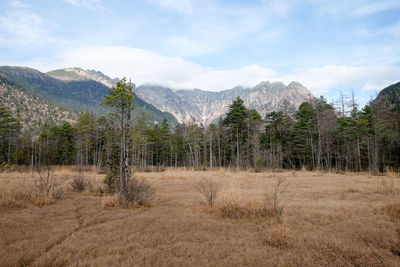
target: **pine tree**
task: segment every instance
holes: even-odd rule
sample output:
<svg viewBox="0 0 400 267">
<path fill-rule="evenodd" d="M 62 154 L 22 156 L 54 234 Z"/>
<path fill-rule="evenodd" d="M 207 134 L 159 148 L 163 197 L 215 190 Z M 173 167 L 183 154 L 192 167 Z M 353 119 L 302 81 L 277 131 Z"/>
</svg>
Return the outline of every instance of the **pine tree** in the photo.
<svg viewBox="0 0 400 267">
<path fill-rule="evenodd" d="M 120 193 L 124 193 L 127 191 L 128 183 L 130 179 L 131 175 L 129 165 L 129 156 L 131 120 L 131 114 L 134 108 L 133 102 L 134 98 L 133 87 L 132 85 L 127 85 L 125 77 L 121 81 L 117 82 L 116 86 L 109 89 L 109 95 L 104 94 L 104 100 L 100 103 L 111 111 L 110 117 L 118 122 L 118 128 L 120 135 L 120 154 L 119 187 Z"/>
<path fill-rule="evenodd" d="M 236 156 L 235 164 L 237 169 L 241 166 L 240 156 L 241 150 L 241 146 L 244 142 L 246 138 L 245 134 L 246 128 L 246 120 L 248 117 L 248 109 L 244 105 L 243 100 L 238 96 L 229 107 L 229 109 L 224 120 L 223 119 L 223 123 L 230 131 L 230 143 L 236 145 L 232 152 L 234 151 Z"/>
</svg>

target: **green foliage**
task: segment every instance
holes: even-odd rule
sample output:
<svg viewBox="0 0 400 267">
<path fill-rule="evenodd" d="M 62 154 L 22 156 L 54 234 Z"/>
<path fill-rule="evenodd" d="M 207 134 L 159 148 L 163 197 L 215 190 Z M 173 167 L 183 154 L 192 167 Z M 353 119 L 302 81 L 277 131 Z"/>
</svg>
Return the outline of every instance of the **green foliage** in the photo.
<svg viewBox="0 0 400 267">
<path fill-rule="evenodd" d="M 120 147 L 116 144 L 112 144 L 111 151 L 109 159 L 106 164 L 108 169 L 106 176 L 103 182 L 105 183 L 107 192 L 110 193 L 114 193 L 118 191 L 119 185 L 119 175 L 120 151 Z"/>
<path fill-rule="evenodd" d="M 120 81 L 116 83 L 118 84 L 114 87 L 107 90 L 109 94 L 103 94 L 104 99 L 105 100 L 101 101 L 101 106 L 102 105 L 109 108 L 113 110 L 122 110 L 133 109 L 133 106 L 130 104 L 133 100 L 134 95 L 132 90 L 134 86 L 126 84 L 126 78 L 124 78 Z M 117 113 L 113 113 L 113 116 L 120 116 L 125 115 L 118 112 Z"/>
<path fill-rule="evenodd" d="M 231 128 L 236 131 L 240 131 L 244 129 L 245 127 L 245 121 L 248 116 L 248 110 L 244 105 L 244 104 L 243 100 L 239 97 L 237 97 L 229 107 L 229 109 L 224 120 L 223 121 L 224 125 L 229 126 L 227 127 Z"/>
<path fill-rule="evenodd" d="M 11 161 L 11 154 L 17 144 L 17 140 L 21 129 L 21 125 L 17 119 L 13 116 L 11 114 L 7 108 L 1 105 L 0 106 L 0 162 L 8 162 L 9 165 Z"/>
</svg>

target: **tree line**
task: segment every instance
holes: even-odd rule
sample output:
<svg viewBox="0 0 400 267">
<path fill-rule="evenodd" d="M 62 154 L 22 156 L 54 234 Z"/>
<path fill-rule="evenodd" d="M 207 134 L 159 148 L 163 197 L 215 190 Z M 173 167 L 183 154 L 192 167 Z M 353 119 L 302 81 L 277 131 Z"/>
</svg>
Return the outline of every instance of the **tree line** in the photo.
<svg viewBox="0 0 400 267">
<path fill-rule="evenodd" d="M 42 126 L 23 129 L 21 123 L 4 107 L 0 106 L 0 162 L 3 167 L 27 165 L 34 169 L 47 154 L 49 164 L 62 165 L 77 165 L 78 169 L 86 165 L 96 165 L 98 171 L 119 175 L 128 181 L 130 176 L 130 166 L 139 171 L 159 171 L 169 167 L 188 167 L 197 170 L 219 167 L 260 171 L 264 169 L 300 169 L 334 171 L 367 171 L 374 172 L 390 170 L 398 171 L 400 162 L 400 141 L 399 132 L 400 112 L 398 108 L 382 103 L 370 103 L 360 110 L 354 100 L 348 104 L 342 99 L 341 107 L 338 111 L 322 97 L 304 102 L 293 113 L 284 103 L 281 110 L 269 112 L 263 118 L 256 110 L 248 109 L 239 97 L 234 100 L 225 116 L 216 122 L 206 126 L 193 120 L 178 125 L 172 129 L 165 120 L 159 124 L 149 125 L 143 112 L 134 122 L 130 116 L 133 109 L 133 91 L 123 79 L 103 100 L 101 104 L 110 109 L 110 116 L 99 116 L 89 111 L 81 113 L 77 121 L 72 124 L 67 122 L 57 125 L 47 122 Z"/>
</svg>

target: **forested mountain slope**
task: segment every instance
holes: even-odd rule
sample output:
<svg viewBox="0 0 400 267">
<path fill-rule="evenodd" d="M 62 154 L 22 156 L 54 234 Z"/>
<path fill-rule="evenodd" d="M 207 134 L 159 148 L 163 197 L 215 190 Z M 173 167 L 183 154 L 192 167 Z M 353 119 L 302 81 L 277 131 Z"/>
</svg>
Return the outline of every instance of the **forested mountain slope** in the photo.
<svg viewBox="0 0 400 267">
<path fill-rule="evenodd" d="M 389 108 L 394 111 L 400 111 L 400 82 L 393 84 L 381 90 L 377 97 L 376 98 L 373 102 L 375 104 L 381 104 Z"/>
<path fill-rule="evenodd" d="M 3 87 L 1 97 L 9 100 L 3 100 L 6 107 L 18 104 L 11 98 L 5 97 L 12 91 L 12 95 L 16 95 L 24 93 L 29 95 L 29 101 L 19 101 L 17 110 L 31 110 L 31 116 L 40 118 L 39 121 L 45 120 L 47 115 L 41 113 L 42 102 L 53 107 L 49 110 L 62 110 L 68 112 L 50 116 L 51 118 L 56 117 L 63 121 L 63 115 L 67 122 L 75 117 L 71 114 L 87 110 L 101 114 L 105 114 L 107 112 L 100 104 L 104 94 L 108 93 L 109 87 L 92 79 L 66 80 L 57 79 L 51 76 L 31 68 L 2 66 L 0 72 L 4 86 Z M 159 110 L 139 97 L 135 95 L 135 101 L 136 107 L 132 115 L 135 117 L 144 112 L 149 123 L 160 123 L 165 119 L 172 125 L 176 125 L 177 121 L 172 115 Z"/>
<path fill-rule="evenodd" d="M 6 107 L 15 116 L 20 119 L 23 125 L 27 127 L 44 124 L 47 120 L 57 124 L 63 121 L 71 122 L 75 121 L 78 116 L 78 112 L 61 107 L 43 98 L 39 97 L 36 93 L 32 92 L 8 79 L 0 71 L 0 104 Z"/>
</svg>

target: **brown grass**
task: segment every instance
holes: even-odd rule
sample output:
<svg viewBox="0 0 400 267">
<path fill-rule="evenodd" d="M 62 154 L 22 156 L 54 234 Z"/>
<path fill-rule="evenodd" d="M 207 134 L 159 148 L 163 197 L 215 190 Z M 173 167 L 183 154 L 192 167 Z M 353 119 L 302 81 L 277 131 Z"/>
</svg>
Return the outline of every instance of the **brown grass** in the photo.
<svg viewBox="0 0 400 267">
<path fill-rule="evenodd" d="M 238 220 L 239 219 L 263 219 L 272 218 L 274 214 L 273 209 L 271 206 L 259 203 L 251 202 L 240 204 L 236 202 L 227 202 L 216 206 L 211 210 L 222 218 L 226 218 Z"/>
<path fill-rule="evenodd" d="M 400 180 L 392 177 L 373 176 L 368 174 L 339 174 L 308 172 L 233 172 L 222 170 L 199 172 L 184 170 L 168 170 L 157 173 L 136 173 L 136 177 L 145 179 L 157 189 L 151 208 L 129 209 L 114 208 L 115 196 L 96 196 L 90 192 L 82 193 L 66 192 L 63 197 L 52 204 L 39 207 L 29 203 L 16 207 L 0 209 L 0 266 L 28 265 L 35 266 L 57 266 L 61 265 L 86 266 L 188 266 L 384 266 L 400 266 L 399 196 Z M 286 177 L 290 184 L 287 188 L 283 224 L 279 225 L 272 221 L 266 201 L 266 195 L 273 193 L 276 177 Z M 28 185 L 31 178 L 31 173 L 1 173 L 0 178 L 0 193 L 9 194 L 11 189 Z M 210 180 L 221 189 L 214 208 L 206 208 L 202 197 L 195 186 L 203 179 Z M 68 186 L 75 174 L 74 169 L 60 169 L 55 172 L 58 186 Z M 214 209 L 220 209 L 231 203 L 236 203 L 227 208 L 229 214 L 233 209 L 240 219 L 233 219 L 229 216 L 219 216 Z M 91 180 L 95 187 L 102 185 L 103 175 L 98 175 L 93 172 L 86 172 L 85 177 Z M 382 179 L 387 180 L 388 190 L 380 191 Z M 15 199 L 25 199 L 14 194 Z"/>
<path fill-rule="evenodd" d="M 384 212 L 388 217 L 391 221 L 396 222 L 400 222 L 400 203 L 393 203 L 395 204 L 390 204 L 385 206 L 383 209 Z"/>
<path fill-rule="evenodd" d="M 289 226 L 277 224 L 279 225 L 274 225 L 270 227 L 267 231 L 265 240 L 265 244 L 270 246 L 279 248 L 280 249 L 286 249 L 291 248 L 294 244 L 294 237 L 293 232 L 287 227 Z"/>
</svg>

